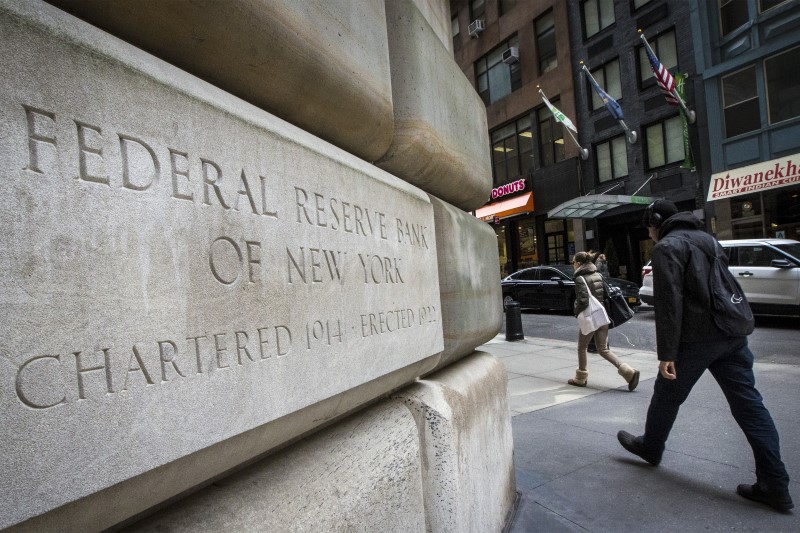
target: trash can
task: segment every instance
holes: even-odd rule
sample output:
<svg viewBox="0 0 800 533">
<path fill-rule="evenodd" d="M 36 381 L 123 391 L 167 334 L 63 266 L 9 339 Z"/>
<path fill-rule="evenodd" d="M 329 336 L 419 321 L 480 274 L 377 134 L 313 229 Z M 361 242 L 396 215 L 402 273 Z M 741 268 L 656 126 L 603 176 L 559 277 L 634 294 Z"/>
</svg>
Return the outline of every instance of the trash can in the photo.
<svg viewBox="0 0 800 533">
<path fill-rule="evenodd" d="M 514 300 L 506 304 L 506 340 L 511 341 L 522 340 L 524 337 L 521 320 L 521 315 L 520 304 Z"/>
</svg>

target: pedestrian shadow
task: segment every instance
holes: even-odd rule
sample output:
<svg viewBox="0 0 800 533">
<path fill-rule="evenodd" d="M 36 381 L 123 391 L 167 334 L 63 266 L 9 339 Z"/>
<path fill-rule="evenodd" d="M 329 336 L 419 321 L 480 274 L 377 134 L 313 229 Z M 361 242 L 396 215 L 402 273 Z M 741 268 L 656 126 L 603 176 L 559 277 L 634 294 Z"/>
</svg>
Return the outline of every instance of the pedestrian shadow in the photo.
<svg viewBox="0 0 800 533">
<path fill-rule="evenodd" d="M 676 471 L 661 466 L 655 467 L 641 460 L 628 457 L 616 457 L 615 460 L 620 463 L 637 468 L 644 472 L 647 471 L 659 476 L 659 485 L 669 485 L 691 498 L 694 494 L 699 498 L 711 498 L 725 501 L 737 506 L 746 505 L 748 502 L 735 493 L 735 487 L 725 488 L 702 480 L 692 476 L 688 476 Z M 742 470 L 746 478 L 740 482 L 745 482 L 753 475 L 750 471 Z M 658 488 L 658 497 L 665 493 L 663 487 Z"/>
</svg>

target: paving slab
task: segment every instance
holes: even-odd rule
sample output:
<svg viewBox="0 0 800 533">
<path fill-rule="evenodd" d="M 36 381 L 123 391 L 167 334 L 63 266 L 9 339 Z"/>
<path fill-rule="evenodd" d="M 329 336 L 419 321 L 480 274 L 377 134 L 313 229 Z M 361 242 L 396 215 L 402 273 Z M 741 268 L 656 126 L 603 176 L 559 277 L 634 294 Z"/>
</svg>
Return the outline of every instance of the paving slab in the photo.
<svg viewBox="0 0 800 533">
<path fill-rule="evenodd" d="M 630 394 L 613 367 L 595 356 L 589 360 L 590 386 L 583 388 L 569 387 L 559 369 L 539 370 L 543 360 L 551 361 L 576 348 L 576 343 L 529 337 L 520 342 L 505 342 L 500 335 L 479 349 L 495 353 L 516 352 L 504 357 L 515 370 L 509 374 L 509 403 L 512 416 L 517 487 L 520 498 L 510 532 L 517 533 L 536 531 L 559 532 L 588 531 L 599 532 L 724 531 L 800 531 L 799 513 L 778 513 L 765 506 L 744 500 L 734 493 L 736 485 L 755 481 L 752 453 L 713 377 L 708 372 L 702 377 L 679 412 L 660 467 L 652 467 L 621 448 L 615 436 L 619 429 L 641 434 L 657 371 L 657 355 L 636 349 L 614 349 L 622 359 L 642 371 L 640 386 Z M 800 431 L 797 389 L 800 365 L 754 364 L 757 385 L 781 435 L 782 456 L 791 477 L 790 490 L 795 501 L 800 500 Z"/>
</svg>

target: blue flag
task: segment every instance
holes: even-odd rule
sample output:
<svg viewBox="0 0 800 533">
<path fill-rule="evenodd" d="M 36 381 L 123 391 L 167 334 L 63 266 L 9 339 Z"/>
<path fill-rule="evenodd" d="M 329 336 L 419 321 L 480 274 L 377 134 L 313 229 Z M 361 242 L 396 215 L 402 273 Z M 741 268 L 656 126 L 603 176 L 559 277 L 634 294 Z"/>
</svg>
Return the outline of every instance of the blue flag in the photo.
<svg viewBox="0 0 800 533">
<path fill-rule="evenodd" d="M 624 116 L 621 108 L 617 101 L 605 92 L 599 85 L 586 68 L 585 71 L 594 89 L 612 116 L 617 120 L 624 120 Z"/>
</svg>

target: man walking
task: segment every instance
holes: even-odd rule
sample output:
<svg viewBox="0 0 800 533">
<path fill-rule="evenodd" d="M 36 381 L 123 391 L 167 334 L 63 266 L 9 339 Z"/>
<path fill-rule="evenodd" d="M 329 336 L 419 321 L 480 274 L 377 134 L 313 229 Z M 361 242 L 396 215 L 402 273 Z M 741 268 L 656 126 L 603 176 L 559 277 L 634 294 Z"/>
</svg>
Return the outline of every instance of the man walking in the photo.
<svg viewBox="0 0 800 533">
<path fill-rule="evenodd" d="M 727 257 L 716 239 L 701 230 L 702 223 L 688 211 L 679 213 L 675 204 L 666 200 L 656 200 L 646 209 L 643 221 L 656 245 L 652 256 L 655 315 L 659 369 L 646 419 L 644 435 L 636 437 L 625 431 L 618 432 L 618 440 L 625 449 L 655 466 L 660 463 L 666 442 L 681 405 L 706 369 L 710 371 L 725 395 L 733 416 L 747 438 L 755 458 L 756 483 L 738 485 L 737 492 L 742 497 L 768 505 L 783 513 L 794 507 L 788 490 L 789 476 L 781 459 L 778 433 L 754 381 L 752 352 L 748 348 L 746 336 L 731 336 L 722 331 L 713 320 L 709 278 L 712 257 L 716 256 L 727 269 Z"/>
</svg>

